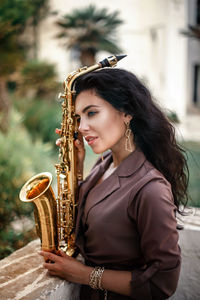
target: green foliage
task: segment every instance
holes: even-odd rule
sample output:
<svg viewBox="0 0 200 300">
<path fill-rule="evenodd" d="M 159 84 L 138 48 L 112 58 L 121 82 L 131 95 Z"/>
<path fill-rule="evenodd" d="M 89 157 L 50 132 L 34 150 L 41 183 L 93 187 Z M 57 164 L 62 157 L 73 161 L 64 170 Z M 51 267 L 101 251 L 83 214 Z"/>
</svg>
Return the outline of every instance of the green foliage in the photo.
<svg viewBox="0 0 200 300">
<path fill-rule="evenodd" d="M 0 70 L 1 76 L 6 76 L 14 72 L 20 65 L 24 61 L 25 57 L 25 51 L 28 46 L 27 39 L 26 41 L 21 38 L 22 33 L 24 32 L 30 19 L 32 19 L 32 25 L 35 26 L 38 24 L 40 19 L 47 13 L 47 6 L 48 0 L 39 0 L 35 1 L 27 0 L 0 0 L 0 51 L 1 61 Z M 43 7 L 45 14 L 41 13 Z"/>
<path fill-rule="evenodd" d="M 45 171 L 55 172 L 54 171 L 53 163 L 51 163 L 52 148 L 49 144 L 43 144 L 40 140 L 36 140 L 33 144 L 31 137 L 23 126 L 21 116 L 17 111 L 12 111 L 11 118 L 12 122 L 10 124 L 7 135 L 3 135 L 0 131 L 0 183 L 1 181 L 0 190 L 0 239 L 1 251 L 4 252 L 5 247 L 12 248 L 12 246 L 6 241 L 13 238 L 9 238 L 12 231 L 10 225 L 12 221 L 23 216 L 30 216 L 33 209 L 32 205 L 28 205 L 19 201 L 19 192 L 23 184 L 32 176 L 37 173 Z M 13 240 L 14 245 L 17 237 L 17 233 Z"/>
<path fill-rule="evenodd" d="M 24 0 L 18 1 L 20 0 L 0 0 L 0 13 L 1 19 L 0 17 L 1 31 L 1 37 L 5 37 L 9 35 L 14 33 L 18 33 L 24 30 L 25 25 L 28 18 L 31 16 L 30 1 Z"/>
<path fill-rule="evenodd" d="M 7 228 L 6 230 L 0 232 L 0 259 L 1 259 L 9 255 L 17 249 L 18 249 L 24 246 L 29 242 L 32 240 L 37 238 L 36 234 L 34 229 L 23 232 L 17 232 L 11 228 Z"/>
<path fill-rule="evenodd" d="M 61 104 L 55 101 L 50 102 L 44 101 L 37 99 L 19 99 L 19 97 L 15 103 L 15 105 L 19 111 L 20 110 L 23 114 L 23 123 L 29 132 L 31 136 L 33 141 L 39 138 L 44 142 L 48 142 L 51 143 L 52 147 L 56 148 L 55 142 L 58 137 L 55 133 L 55 128 L 60 128 L 61 118 Z"/>
<path fill-rule="evenodd" d="M 41 138 L 43 142 L 49 142 L 53 145 L 55 145 L 54 141 L 59 137 L 55 133 L 55 128 L 60 127 L 61 117 L 61 110 L 62 112 L 61 104 L 54 100 L 59 91 L 62 91 L 61 86 L 56 80 L 56 74 L 54 66 L 50 64 L 43 62 L 31 61 L 26 64 L 22 70 L 22 76 L 20 86 L 18 84 L 18 89 L 16 93 L 12 94 L 13 102 L 15 106 L 23 115 L 23 122 L 26 127 L 30 133 L 33 139 Z"/>
<path fill-rule="evenodd" d="M 0 48 L 1 62 L 0 71 L 1 75 L 7 75 L 13 72 L 19 65 L 22 61 L 24 55 L 23 48 L 19 40 L 19 34 L 23 32 L 25 28 L 26 21 L 30 16 L 30 12 L 28 8 L 28 1 L 8 0 L 0 0 Z"/>
<path fill-rule="evenodd" d="M 55 70 L 55 66 L 46 62 L 41 62 L 36 60 L 32 60 L 27 62 L 24 66 L 21 71 L 21 82 L 18 88 L 20 94 L 26 97 L 27 96 L 32 98 L 37 97 L 42 98 L 46 98 L 46 99 L 55 95 L 56 90 L 58 89 L 59 85 L 57 81 L 57 75 Z"/>
<path fill-rule="evenodd" d="M 62 28 L 60 34 L 57 36 L 60 38 L 65 38 L 67 47 L 70 49 L 78 50 L 79 52 L 83 51 L 87 51 L 95 55 L 97 52 L 102 50 L 117 54 L 122 51 L 117 44 L 116 29 L 124 22 L 118 17 L 118 13 L 119 12 L 115 11 L 110 14 L 106 8 L 101 9 L 97 9 L 94 5 L 90 5 L 87 7 L 73 10 L 70 14 L 65 15 L 61 21 L 56 23 Z"/>
<path fill-rule="evenodd" d="M 189 201 L 188 206 L 200 207 L 200 158 L 200 143 L 198 142 L 185 142 L 183 145 L 186 150 L 186 152 L 188 159 L 188 165 L 190 174 L 189 179 Z"/>
<path fill-rule="evenodd" d="M 90 171 L 96 162 L 99 157 L 99 155 L 94 153 L 91 147 L 86 144 L 85 143 L 86 154 L 84 164 L 84 178 L 86 178 L 86 177 L 90 172 Z"/>
<path fill-rule="evenodd" d="M 49 0 L 33 0 L 35 1 L 29 0 L 29 4 L 32 18 L 32 24 L 35 26 L 37 26 L 40 20 L 41 20 L 47 16 L 50 10 L 49 7 Z"/>
</svg>

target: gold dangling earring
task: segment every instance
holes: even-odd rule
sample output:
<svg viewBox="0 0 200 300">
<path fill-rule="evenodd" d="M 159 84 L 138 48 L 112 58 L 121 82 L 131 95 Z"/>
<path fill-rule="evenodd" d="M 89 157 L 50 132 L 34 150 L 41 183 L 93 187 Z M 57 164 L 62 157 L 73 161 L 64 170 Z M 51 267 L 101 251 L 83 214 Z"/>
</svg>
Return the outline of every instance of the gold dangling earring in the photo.
<svg viewBox="0 0 200 300">
<path fill-rule="evenodd" d="M 131 143 L 131 138 L 130 140 L 131 135 L 130 122 L 129 120 L 126 124 L 125 122 L 126 127 L 126 131 L 125 134 L 126 138 L 125 145 L 125 150 L 129 152 L 132 152 L 133 151 Z"/>
<path fill-rule="evenodd" d="M 101 159 L 103 163 L 104 160 L 103 153 L 101 153 Z"/>
</svg>

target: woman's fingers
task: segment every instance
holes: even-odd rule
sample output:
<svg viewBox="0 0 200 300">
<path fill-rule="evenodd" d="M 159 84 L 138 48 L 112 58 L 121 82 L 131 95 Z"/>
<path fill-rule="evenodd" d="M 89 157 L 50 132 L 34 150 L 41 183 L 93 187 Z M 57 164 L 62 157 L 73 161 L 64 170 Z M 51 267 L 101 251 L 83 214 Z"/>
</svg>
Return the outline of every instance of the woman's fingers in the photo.
<svg viewBox="0 0 200 300">
<path fill-rule="evenodd" d="M 59 251 L 59 255 L 62 257 L 68 257 L 68 256 L 64 251 L 60 250 Z"/>
<path fill-rule="evenodd" d="M 81 142 L 78 138 L 76 141 L 75 139 L 75 145 L 79 151 L 85 150 L 84 149 L 84 144 L 82 140 Z"/>
<path fill-rule="evenodd" d="M 55 133 L 60 135 L 61 133 L 61 129 L 56 128 L 55 131 Z"/>
<path fill-rule="evenodd" d="M 78 156 L 77 165 L 78 169 L 81 170 L 83 169 L 83 163 L 85 156 L 85 150 L 83 138 L 82 134 L 79 132 L 78 131 L 78 135 L 74 142 L 74 144 L 78 151 L 77 152 Z M 60 138 L 58 138 L 55 143 L 59 148 L 61 145 L 61 141 L 62 137 Z M 56 128 L 55 131 L 55 132 L 61 136 L 61 129 Z"/>
<path fill-rule="evenodd" d="M 60 146 L 61 142 L 61 140 L 59 139 L 56 140 L 56 145 L 59 146 Z"/>
<path fill-rule="evenodd" d="M 48 274 L 51 276 L 59 276 L 56 274 L 58 273 L 52 270 L 48 270 Z"/>
<path fill-rule="evenodd" d="M 61 129 L 56 128 L 55 131 L 55 133 L 61 135 Z M 59 139 L 56 140 L 56 145 L 59 146 L 60 146 L 61 142 L 61 140 Z"/>
<path fill-rule="evenodd" d="M 59 255 L 54 254 L 50 252 L 44 251 L 39 251 L 38 254 L 44 257 L 45 261 L 49 261 L 54 262 L 59 261 L 60 258 Z"/>
<path fill-rule="evenodd" d="M 75 145 L 79 151 L 85 150 L 84 149 L 84 144 L 82 140 L 81 142 L 78 138 L 76 141 L 75 139 Z M 56 145 L 59 146 L 60 146 L 61 142 L 61 139 L 57 139 L 56 141 Z"/>
<path fill-rule="evenodd" d="M 75 141 L 75 146 L 79 149 L 77 150 L 82 151 L 84 148 L 84 144 L 82 135 L 81 135 L 79 132 L 78 137 Z M 60 146 L 61 142 L 61 140 L 59 137 L 56 141 L 56 145 L 59 146 Z M 55 133 L 61 135 L 61 129 L 56 128 L 55 131 Z"/>
</svg>

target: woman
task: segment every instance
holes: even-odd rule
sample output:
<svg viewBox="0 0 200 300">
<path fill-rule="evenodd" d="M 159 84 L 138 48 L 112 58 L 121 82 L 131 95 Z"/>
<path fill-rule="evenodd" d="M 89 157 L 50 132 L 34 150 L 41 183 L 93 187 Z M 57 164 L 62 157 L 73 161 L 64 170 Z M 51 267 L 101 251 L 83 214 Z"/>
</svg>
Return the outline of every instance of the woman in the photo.
<svg viewBox="0 0 200 300">
<path fill-rule="evenodd" d="M 146 87 L 131 73 L 125 70 L 108 68 L 86 74 L 76 82 L 76 94 L 75 109 L 79 125 L 79 131 L 96 154 L 111 150 L 104 155 L 104 160 L 99 159 L 89 175 L 81 184 L 79 194 L 79 205 L 76 230 L 76 243 L 85 260 L 85 265 L 73 258 L 61 253 L 61 257 L 50 253 L 40 252 L 43 256 L 55 262 L 54 264 L 45 263 L 44 267 L 48 269 L 50 274 L 58 276 L 68 281 L 82 284 L 80 299 L 125 299 L 147 300 L 152 299 L 166 299 L 174 293 L 178 282 L 181 261 L 180 250 L 178 244 L 177 222 L 175 216 L 180 204 L 187 200 L 187 178 L 186 174 L 187 164 L 181 150 L 175 140 L 174 129 L 159 108 L 153 102 L 150 94 Z M 79 152 L 79 172 L 83 172 L 84 150 L 83 142 L 81 138 L 75 142 Z"/>
</svg>

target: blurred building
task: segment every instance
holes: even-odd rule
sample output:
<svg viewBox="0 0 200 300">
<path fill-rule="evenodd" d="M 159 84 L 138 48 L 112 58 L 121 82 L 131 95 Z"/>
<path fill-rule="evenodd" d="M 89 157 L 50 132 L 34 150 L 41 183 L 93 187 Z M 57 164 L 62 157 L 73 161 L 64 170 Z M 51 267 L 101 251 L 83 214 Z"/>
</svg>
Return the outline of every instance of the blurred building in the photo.
<svg viewBox="0 0 200 300">
<path fill-rule="evenodd" d="M 120 28 L 118 35 L 119 44 L 128 57 L 119 63 L 119 67 L 128 69 L 144 80 L 151 90 L 155 99 L 171 111 L 176 112 L 180 119 L 183 119 L 187 114 L 191 112 L 195 113 L 200 111 L 200 41 L 186 37 L 179 32 L 187 28 L 188 24 L 194 25 L 196 24 L 200 25 L 200 0 L 109 0 L 80 0 L 76 1 L 64 0 L 50 0 L 52 10 L 58 12 L 58 14 L 47 18 L 41 25 L 40 34 L 39 58 L 47 60 L 56 64 L 60 80 L 64 80 L 67 74 L 78 66 L 75 58 L 77 54 L 65 49 L 63 45 L 63 41 L 55 38 L 56 34 L 59 32 L 59 28 L 55 25 L 55 20 L 67 13 L 69 13 L 75 8 L 80 8 L 90 4 L 94 4 L 100 8 L 108 7 L 109 11 L 118 10 L 124 23 Z M 98 53 L 98 60 L 106 57 L 108 53 Z"/>
</svg>

